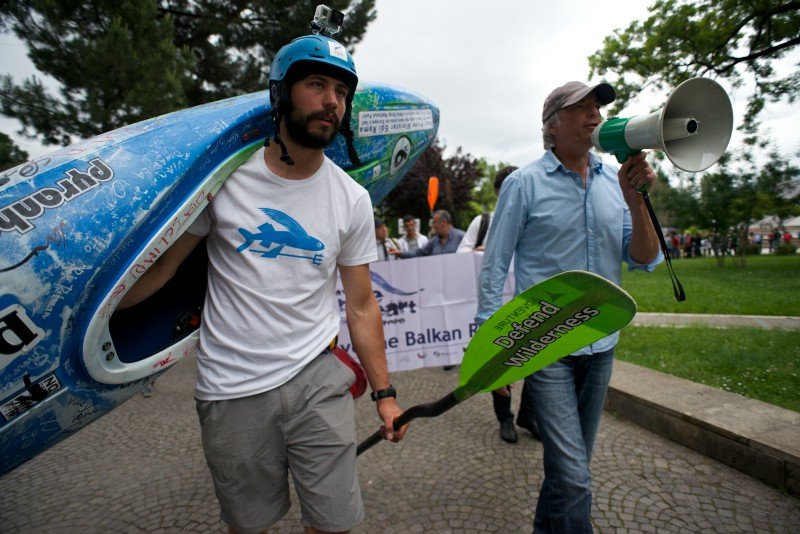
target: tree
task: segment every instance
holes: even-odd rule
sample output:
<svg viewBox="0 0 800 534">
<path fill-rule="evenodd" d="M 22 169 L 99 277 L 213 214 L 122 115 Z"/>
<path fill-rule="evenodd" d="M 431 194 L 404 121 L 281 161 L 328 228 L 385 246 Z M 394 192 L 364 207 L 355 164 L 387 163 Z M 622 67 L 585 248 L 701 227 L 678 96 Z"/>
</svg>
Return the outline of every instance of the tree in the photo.
<svg viewBox="0 0 800 534">
<path fill-rule="evenodd" d="M 476 185 L 481 177 L 481 169 L 478 160 L 467 154 L 459 147 L 454 155 L 445 159 L 443 155 L 444 148 L 437 139 L 420 157 L 397 186 L 392 190 L 378 207 L 378 211 L 387 218 L 401 218 L 409 213 L 423 220 L 423 231 L 427 231 L 427 220 L 430 214 L 427 198 L 428 179 L 432 176 L 438 177 L 440 182 L 439 196 L 434 209 L 444 209 L 450 212 L 454 219 L 455 226 L 464 229 L 475 213 L 470 207 Z"/>
<path fill-rule="evenodd" d="M 191 51 L 173 45 L 171 17 L 160 17 L 155 3 L 132 0 L 82 2 L 73 1 L 56 2 L 39 1 L 9 3 L 4 10 L 4 19 L 28 46 L 29 56 L 37 68 L 61 83 L 60 98 L 51 96 L 38 78 L 31 78 L 16 86 L 7 74 L 0 83 L 0 105 L 4 114 L 18 119 L 23 125 L 23 133 L 31 137 L 38 135 L 45 144 L 69 144 L 74 136 L 87 137 L 181 107 L 186 103 L 185 93 L 193 63 Z"/>
<path fill-rule="evenodd" d="M 3 171 L 25 162 L 28 160 L 28 153 L 18 147 L 9 136 L 3 133 L 0 133 L 0 171 Z M 1 177 L 0 179 L 0 185 L 3 185 Z"/>
<path fill-rule="evenodd" d="M 0 77 L 0 112 L 20 120 L 25 135 L 39 138 L 46 144 L 69 144 L 76 137 L 87 137 L 166 112 L 265 88 L 270 64 L 277 50 L 292 38 L 308 33 L 316 1 L 261 0 L 25 0 L 17 0 L 0 4 L 0 29 L 13 31 L 27 45 L 29 57 L 39 71 L 50 76 L 60 84 L 59 96 L 51 96 L 39 78 L 31 78 L 18 85 L 10 76 Z M 374 0 L 335 0 L 327 3 L 340 11 L 349 8 L 345 29 L 337 38 L 350 47 L 361 39 L 368 23 L 375 19 Z"/>
<path fill-rule="evenodd" d="M 694 181 L 690 179 L 689 183 L 683 187 L 673 187 L 670 183 L 669 177 L 664 168 L 658 161 L 652 164 L 656 174 L 656 182 L 649 195 L 661 226 L 664 231 L 671 227 L 684 229 L 696 224 L 696 218 L 698 211 L 698 203 Z"/>
<path fill-rule="evenodd" d="M 777 215 L 781 220 L 797 215 L 800 211 L 800 186 L 797 179 L 800 175 L 800 168 L 786 161 L 773 151 L 768 162 L 754 178 L 755 184 L 753 188 L 756 200 L 753 211 L 753 218 L 760 218 L 769 214 Z"/>
<path fill-rule="evenodd" d="M 704 228 L 710 228 L 715 235 L 719 234 L 727 236 L 731 227 L 736 224 L 737 220 L 732 208 L 736 193 L 732 179 L 724 167 L 720 167 L 716 172 L 707 174 L 702 177 L 700 185 L 701 196 L 699 204 L 698 225 Z"/>
<path fill-rule="evenodd" d="M 177 46 L 186 47 L 193 51 L 197 59 L 197 68 L 187 95 L 190 106 L 265 89 L 270 65 L 279 48 L 293 39 L 309 33 L 309 25 L 319 0 L 162 0 L 157 2 L 160 14 L 173 18 L 175 29 L 175 42 Z M 374 0 L 328 0 L 326 5 L 346 13 L 345 24 L 335 38 L 350 49 L 361 40 L 369 23 L 375 19 Z"/>
<path fill-rule="evenodd" d="M 605 38 L 603 47 L 589 58 L 590 74 L 607 78 L 617 88 L 618 98 L 609 114 L 615 114 L 632 98 L 649 89 L 660 91 L 671 90 L 689 77 L 700 76 L 724 79 L 734 87 L 742 87 L 746 81 L 753 81 L 753 91 L 748 100 L 747 113 L 739 128 L 744 134 L 745 148 L 725 155 L 716 168 L 701 178 L 699 188 L 691 178 L 688 187 L 668 190 L 661 200 L 668 204 L 677 226 L 686 228 L 691 221 L 701 227 L 715 229 L 725 233 L 731 228 L 737 228 L 742 253 L 746 250 L 747 229 L 754 215 L 775 201 L 776 187 L 769 188 L 760 183 L 767 179 L 787 181 L 792 177 L 791 166 L 783 156 L 770 149 L 771 141 L 759 132 L 758 116 L 767 102 L 795 101 L 800 93 L 800 70 L 785 74 L 775 69 L 775 62 L 800 45 L 800 2 L 784 0 L 658 0 L 650 8 L 650 16 L 642 22 L 637 21 Z M 768 153 L 768 163 L 759 168 L 753 148 Z M 691 210 L 676 210 L 681 203 Z"/>
<path fill-rule="evenodd" d="M 735 237 L 736 249 L 735 264 L 742 268 L 745 264 L 745 259 L 749 252 L 747 246 L 749 238 L 748 230 L 753 221 L 773 213 L 781 219 L 799 213 L 798 197 L 786 194 L 788 185 L 798 183 L 793 179 L 800 175 L 800 170 L 786 161 L 773 151 L 770 159 L 761 169 L 744 172 L 731 170 L 728 158 L 724 158 L 714 172 L 705 174 L 701 179 L 699 204 L 695 219 L 701 227 L 709 228 L 720 234 Z"/>
<path fill-rule="evenodd" d="M 749 100 L 747 114 L 741 128 L 748 136 L 748 143 L 757 144 L 757 116 L 767 101 L 787 100 L 792 103 L 800 93 L 800 70 L 782 76 L 773 68 L 773 62 L 800 45 L 800 2 L 788 0 L 658 0 L 650 8 L 650 17 L 642 22 L 634 21 L 625 30 L 617 30 L 605 39 L 603 48 L 589 57 L 591 75 L 610 76 L 619 96 L 613 114 L 632 97 L 650 87 L 660 90 L 670 90 L 689 77 L 702 76 L 725 78 L 734 88 L 743 85 L 746 73 L 756 84 Z"/>
<path fill-rule="evenodd" d="M 501 162 L 497 164 L 490 164 L 482 158 L 477 161 L 481 177 L 476 186 L 473 193 L 473 199 L 469 206 L 471 214 L 470 219 L 484 212 L 493 212 L 496 205 L 497 197 L 494 186 L 494 181 L 498 171 L 508 166 L 508 164 Z"/>
</svg>

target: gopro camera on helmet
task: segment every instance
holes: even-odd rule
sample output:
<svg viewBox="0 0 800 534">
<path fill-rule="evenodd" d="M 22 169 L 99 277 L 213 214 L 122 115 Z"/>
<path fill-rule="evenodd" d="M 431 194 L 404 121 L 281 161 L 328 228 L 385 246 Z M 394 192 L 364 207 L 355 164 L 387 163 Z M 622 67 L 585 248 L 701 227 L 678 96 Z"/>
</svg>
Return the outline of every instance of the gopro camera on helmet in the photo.
<svg viewBox="0 0 800 534">
<path fill-rule="evenodd" d="M 321 34 L 325 36 L 331 37 L 339 32 L 344 21 L 344 14 L 340 11 L 331 8 L 325 5 L 321 4 L 316 7 L 315 15 L 311 25 L 312 31 L 316 34 Z"/>
</svg>

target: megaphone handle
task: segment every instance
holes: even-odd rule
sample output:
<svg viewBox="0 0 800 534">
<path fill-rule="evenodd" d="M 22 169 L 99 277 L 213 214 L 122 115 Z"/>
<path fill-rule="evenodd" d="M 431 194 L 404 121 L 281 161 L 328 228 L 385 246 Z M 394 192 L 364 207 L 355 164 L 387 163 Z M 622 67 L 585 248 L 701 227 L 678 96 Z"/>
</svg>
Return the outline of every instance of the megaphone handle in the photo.
<svg viewBox="0 0 800 534">
<path fill-rule="evenodd" d="M 665 239 L 656 215 L 651 203 L 648 192 L 644 191 L 642 195 L 648 212 L 659 240 L 660 244 L 671 280 L 675 297 L 678 302 L 685 301 L 686 298 L 684 290 L 675 273 L 672 265 L 670 255 L 666 245 Z"/>
<path fill-rule="evenodd" d="M 620 149 L 614 152 L 614 154 L 619 164 L 623 164 L 630 158 L 642 152 L 641 150 L 630 150 Z M 648 188 L 644 187 L 636 190 L 640 193 L 646 194 Z"/>
<path fill-rule="evenodd" d="M 673 287 L 674 294 L 677 301 L 681 302 L 685 300 L 685 293 L 672 267 L 670 255 L 667 249 L 665 239 L 656 215 L 649 198 L 647 187 L 640 189 L 636 188 L 638 192 L 642 194 L 646 207 L 660 243 L 661 249 L 665 259 Z M 630 158 L 641 152 L 641 150 L 635 150 L 619 149 L 612 152 L 621 165 Z"/>
<path fill-rule="evenodd" d="M 623 164 L 631 157 L 641 152 L 641 150 L 634 151 L 622 149 L 617 149 L 619 150 L 614 151 L 614 155 L 617 159 L 618 163 Z"/>
</svg>

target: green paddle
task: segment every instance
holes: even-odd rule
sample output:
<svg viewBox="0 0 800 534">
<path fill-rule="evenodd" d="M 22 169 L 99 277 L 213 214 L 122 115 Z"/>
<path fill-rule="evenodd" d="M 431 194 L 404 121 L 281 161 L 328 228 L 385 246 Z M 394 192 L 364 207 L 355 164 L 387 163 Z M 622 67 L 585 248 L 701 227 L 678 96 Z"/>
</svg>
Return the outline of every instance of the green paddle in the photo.
<svg viewBox="0 0 800 534">
<path fill-rule="evenodd" d="M 470 341 L 463 356 L 458 387 L 440 400 L 410 407 L 394 420 L 394 429 L 399 428 L 418 417 L 436 417 L 478 392 L 489 392 L 523 378 L 580 349 L 621 329 L 632 320 L 636 312 L 636 303 L 627 292 L 602 277 L 586 271 L 566 271 L 532 286 L 501 307 L 480 327 Z M 379 430 L 359 444 L 357 450 L 358 455 L 382 440 Z"/>
</svg>

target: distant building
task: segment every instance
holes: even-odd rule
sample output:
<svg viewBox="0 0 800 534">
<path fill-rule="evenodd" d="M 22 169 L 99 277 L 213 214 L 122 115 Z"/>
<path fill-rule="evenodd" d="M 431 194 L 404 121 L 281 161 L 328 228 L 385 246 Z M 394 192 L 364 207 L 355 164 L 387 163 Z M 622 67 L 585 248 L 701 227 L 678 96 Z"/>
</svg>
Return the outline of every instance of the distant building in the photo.
<svg viewBox="0 0 800 534">
<path fill-rule="evenodd" d="M 775 215 L 769 215 L 753 223 L 749 227 L 748 232 L 753 233 L 758 232 L 765 236 L 772 232 L 777 227 L 782 226 L 780 219 Z"/>
<path fill-rule="evenodd" d="M 786 230 L 790 232 L 794 238 L 798 238 L 798 232 L 800 232 L 800 216 L 795 216 L 784 221 L 783 224 Z"/>
</svg>

